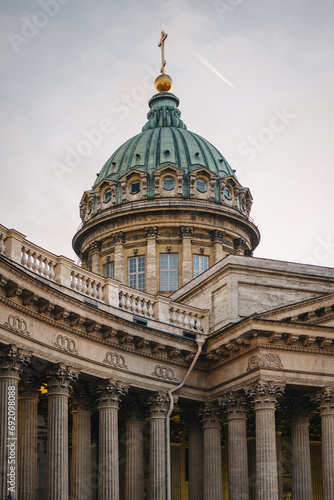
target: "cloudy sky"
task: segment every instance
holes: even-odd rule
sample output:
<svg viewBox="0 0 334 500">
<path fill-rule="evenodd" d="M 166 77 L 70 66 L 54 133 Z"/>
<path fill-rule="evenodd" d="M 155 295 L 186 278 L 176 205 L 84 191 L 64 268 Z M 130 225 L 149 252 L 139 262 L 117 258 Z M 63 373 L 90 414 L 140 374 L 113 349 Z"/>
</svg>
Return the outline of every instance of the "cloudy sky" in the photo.
<svg viewBox="0 0 334 500">
<path fill-rule="evenodd" d="M 160 69 L 160 50 L 157 46 L 162 26 L 168 34 L 166 45 L 167 71 L 174 79 L 173 92 L 180 98 L 182 117 L 189 129 L 203 136 L 217 147 L 236 170 L 240 182 L 251 189 L 254 200 L 252 215 L 261 232 L 262 240 L 254 256 L 334 266 L 333 192 L 334 178 L 334 4 L 331 0 L 164 0 L 1 0 L 1 96 L 0 119 L 1 167 L 0 223 L 24 233 L 28 239 L 52 252 L 74 258 L 71 241 L 80 221 L 78 207 L 83 191 L 91 187 L 98 172 L 117 147 L 140 131 L 146 120 L 148 99 L 155 93 L 153 82 Z"/>
</svg>

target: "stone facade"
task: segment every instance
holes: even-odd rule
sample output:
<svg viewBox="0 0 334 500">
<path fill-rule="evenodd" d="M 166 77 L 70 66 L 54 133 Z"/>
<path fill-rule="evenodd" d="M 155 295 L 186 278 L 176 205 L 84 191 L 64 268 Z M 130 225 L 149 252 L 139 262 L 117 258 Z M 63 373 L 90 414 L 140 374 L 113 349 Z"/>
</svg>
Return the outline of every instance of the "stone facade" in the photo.
<svg viewBox="0 0 334 500">
<path fill-rule="evenodd" d="M 8 439 L 8 387 L 12 391 L 18 414 L 18 428 L 16 486 L 21 498 L 37 498 L 39 493 L 46 490 L 48 498 L 152 498 L 167 498 L 166 423 L 170 401 L 168 392 L 182 382 L 198 350 L 197 339 L 205 340 L 203 350 L 185 384 L 172 398 L 179 397 L 171 417 L 171 498 L 196 500 L 202 498 L 221 500 L 225 490 L 231 499 L 286 498 L 292 490 L 295 498 L 332 498 L 331 402 L 334 383 L 332 361 L 334 355 L 333 338 L 334 295 L 330 294 L 334 281 L 334 270 L 324 269 L 297 265 L 301 302 L 276 308 L 276 300 L 272 301 L 272 310 L 253 314 L 240 321 L 240 314 L 222 329 L 212 318 L 224 317 L 227 306 L 242 309 L 246 299 L 243 290 L 249 276 L 253 276 L 252 292 L 258 286 L 259 302 L 263 293 L 263 282 L 265 275 L 269 291 L 286 276 L 281 303 L 290 301 L 288 289 L 295 298 L 295 276 L 289 272 L 292 265 L 231 255 L 170 297 L 161 297 L 129 288 L 115 280 L 96 275 L 28 243 L 21 234 L 0 227 L 4 238 L 4 250 L 1 256 L 0 309 L 1 377 L 1 489 L 3 498 L 7 496 L 8 451 L 5 444 Z M 230 283 L 238 276 L 237 287 L 226 286 L 225 302 L 203 300 L 212 296 L 213 283 Z M 45 459 L 38 444 L 45 434 L 47 447 Z M 38 473 L 46 459 L 46 478 Z M 117 480 L 123 469 L 126 482 Z M 325 439 L 319 459 L 318 446 Z M 201 310 L 198 297 L 203 298 Z M 322 472 L 322 484 L 317 480 Z M 94 455 L 97 444 L 99 453 Z"/>
</svg>

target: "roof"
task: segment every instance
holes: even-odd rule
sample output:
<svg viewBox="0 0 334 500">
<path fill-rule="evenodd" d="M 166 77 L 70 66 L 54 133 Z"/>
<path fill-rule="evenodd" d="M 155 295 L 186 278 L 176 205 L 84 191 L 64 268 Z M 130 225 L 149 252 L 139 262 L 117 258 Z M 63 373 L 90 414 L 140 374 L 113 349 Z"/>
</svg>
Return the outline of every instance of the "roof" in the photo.
<svg viewBox="0 0 334 500">
<path fill-rule="evenodd" d="M 188 130 L 181 118 L 181 113 L 178 108 L 179 100 L 174 94 L 164 92 L 154 95 L 149 102 L 150 110 L 147 116 L 148 120 L 141 132 L 127 141 L 117 149 L 105 164 L 97 177 L 93 187 L 97 186 L 106 179 L 117 181 L 130 171 L 134 169 L 150 174 L 166 165 L 172 165 L 182 170 L 187 174 L 202 167 L 206 168 L 219 178 L 233 175 L 234 172 L 221 153 L 212 144 L 202 137 Z"/>
</svg>

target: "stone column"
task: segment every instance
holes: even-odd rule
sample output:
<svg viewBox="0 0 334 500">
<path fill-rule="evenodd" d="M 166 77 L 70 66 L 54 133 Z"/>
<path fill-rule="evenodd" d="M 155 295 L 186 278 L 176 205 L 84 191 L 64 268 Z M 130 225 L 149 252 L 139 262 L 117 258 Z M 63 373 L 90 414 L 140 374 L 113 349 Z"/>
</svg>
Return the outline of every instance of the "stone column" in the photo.
<svg viewBox="0 0 334 500">
<path fill-rule="evenodd" d="M 115 248 L 114 261 L 114 278 L 118 280 L 122 283 L 124 283 L 125 270 L 124 267 L 124 252 L 123 248 L 125 240 L 125 235 L 123 232 L 115 233 L 113 240 L 113 244 Z"/>
<path fill-rule="evenodd" d="M 323 500 L 332 500 L 334 497 L 334 387 L 326 387 L 317 393 L 316 398 L 319 405 L 321 421 L 322 460 L 322 478 Z"/>
<path fill-rule="evenodd" d="M 72 449 L 71 472 L 71 483 L 70 487 L 71 495 L 71 500 L 92 500 L 92 474 L 91 451 L 91 414 L 92 416 L 91 404 L 84 387 L 76 387 L 71 403 L 72 423 Z"/>
<path fill-rule="evenodd" d="M 182 246 L 182 285 L 186 284 L 193 278 L 192 267 L 192 256 L 191 243 L 191 239 L 193 235 L 193 227 L 181 226 Z"/>
<path fill-rule="evenodd" d="M 224 256 L 223 248 L 223 244 L 224 232 L 219 230 L 214 230 L 211 235 L 213 244 L 214 262 L 215 263 L 221 260 Z"/>
<path fill-rule="evenodd" d="M 29 377 L 25 383 L 21 383 L 19 387 L 18 416 L 18 428 L 19 432 L 18 439 L 18 469 L 19 473 L 18 484 L 18 498 L 21 500 L 37 500 L 38 474 L 38 457 L 37 453 L 38 437 L 38 402 L 39 398 L 38 391 L 38 384 L 35 378 Z"/>
<path fill-rule="evenodd" d="M 17 470 L 18 464 L 17 455 L 18 451 L 17 446 L 18 391 L 18 384 L 21 370 L 23 365 L 29 363 L 29 356 L 22 349 L 18 349 L 14 344 L 4 348 L 0 353 L 0 492 L 1 498 L 5 499 L 10 491 L 14 499 L 17 495 L 17 487 L 18 479 Z"/>
<path fill-rule="evenodd" d="M 246 402 L 246 396 L 240 392 L 227 392 L 219 400 L 219 405 L 227 411 L 228 431 L 228 473 L 229 495 L 229 500 L 249 500 L 248 460 L 247 451 L 247 440 L 246 423 L 247 419 Z"/>
<path fill-rule="evenodd" d="M 203 500 L 203 431 L 197 416 L 197 418 L 190 419 L 189 426 L 189 500 Z"/>
<path fill-rule="evenodd" d="M 166 476 L 166 416 L 169 406 L 169 399 L 167 394 L 163 392 L 159 392 L 148 398 L 148 402 L 150 411 L 150 429 L 151 433 L 150 438 L 150 500 L 166 500 L 166 491 L 167 487 Z"/>
<path fill-rule="evenodd" d="M 283 481 L 282 460 L 282 432 L 278 431 L 276 431 L 276 445 L 277 463 L 278 485 L 278 490 L 279 500 L 283 500 Z"/>
<path fill-rule="evenodd" d="M 275 405 L 277 401 L 277 397 L 283 393 L 285 387 L 276 385 L 272 382 L 262 381 L 258 381 L 249 389 L 249 395 L 253 398 L 255 406 L 256 432 L 256 496 L 257 500 L 279 500 L 278 485 L 276 442 L 275 415 Z"/>
<path fill-rule="evenodd" d="M 203 500 L 222 500 L 222 461 L 221 438 L 221 424 L 220 411 L 217 405 L 212 403 L 207 403 L 200 413 L 202 418 L 203 428 L 203 441 L 204 445 L 203 460 L 203 473 L 204 479 L 203 490 Z"/>
<path fill-rule="evenodd" d="M 101 274 L 100 261 L 100 255 L 101 243 L 97 242 L 95 242 L 90 246 L 91 252 L 91 271 L 97 274 Z"/>
<path fill-rule="evenodd" d="M 156 253 L 156 240 L 158 232 L 157 227 L 148 227 L 145 231 L 147 243 L 146 256 L 146 263 L 147 261 L 146 270 L 146 292 L 155 295 L 157 292 L 157 267 L 156 262 L 157 258 Z"/>
<path fill-rule="evenodd" d="M 310 448 L 309 425 L 309 418 L 310 408 L 301 402 L 295 402 L 292 413 L 291 435 L 292 443 L 292 494 L 294 500 L 312 500 L 312 488 L 311 465 Z"/>
<path fill-rule="evenodd" d="M 143 434 L 143 416 L 139 404 L 134 401 L 126 410 L 126 420 L 125 425 L 126 429 L 125 450 L 125 500 L 142 500 L 144 496 L 144 457 Z"/>
<path fill-rule="evenodd" d="M 120 398 L 128 393 L 128 386 L 118 381 L 110 379 L 97 387 L 96 392 L 98 396 L 97 403 L 97 408 L 99 412 L 99 460 L 98 483 L 98 490 L 99 500 L 119 500 L 119 469 L 118 446 L 118 414 Z"/>
<path fill-rule="evenodd" d="M 48 371 L 46 375 L 47 381 L 48 412 L 47 425 L 47 467 L 46 490 L 46 496 L 48 500 L 69 500 L 68 455 L 68 401 L 70 388 L 70 383 L 77 378 L 77 373 L 73 372 L 70 368 L 60 363 L 53 369 Z"/>
</svg>

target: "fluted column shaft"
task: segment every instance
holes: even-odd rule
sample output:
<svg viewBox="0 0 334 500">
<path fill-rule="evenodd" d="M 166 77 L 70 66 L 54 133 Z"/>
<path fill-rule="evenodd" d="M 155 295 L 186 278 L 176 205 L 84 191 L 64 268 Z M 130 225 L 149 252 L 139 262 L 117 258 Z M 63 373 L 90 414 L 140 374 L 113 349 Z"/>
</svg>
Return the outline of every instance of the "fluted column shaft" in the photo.
<svg viewBox="0 0 334 500">
<path fill-rule="evenodd" d="M 18 483 L 18 498 L 21 500 L 36 500 L 37 496 L 38 476 L 37 436 L 38 426 L 37 418 L 38 402 L 38 393 L 36 385 L 32 385 L 29 387 L 25 387 L 20 390 L 18 409 L 18 428 L 19 432 L 18 441 L 19 478 Z"/>
<path fill-rule="evenodd" d="M 295 415 L 291 427 L 292 449 L 292 491 L 294 500 L 312 500 L 311 462 L 310 453 L 309 426 L 308 417 L 299 416 Z"/>
<path fill-rule="evenodd" d="M 150 500 L 166 500 L 167 479 L 166 474 L 167 470 L 166 465 L 166 416 L 168 409 L 169 400 L 167 394 L 159 391 L 148 399 L 148 403 L 150 406 Z"/>
<path fill-rule="evenodd" d="M 47 374 L 48 384 L 47 383 L 48 395 L 47 444 L 47 470 L 46 495 L 48 500 L 69 500 L 68 455 L 68 402 L 70 387 L 70 382 L 76 378 L 74 373 L 67 367 L 60 363 L 54 370 L 50 370 Z"/>
<path fill-rule="evenodd" d="M 118 407 L 108 407 L 106 408 L 99 408 L 99 426 L 100 430 L 99 435 L 99 498 L 102 500 L 119 500 L 119 472 L 118 449 Z"/>
<path fill-rule="evenodd" d="M 228 430 L 228 486 L 229 500 L 249 500 L 248 456 L 247 453 L 247 440 L 246 423 L 247 419 L 246 406 L 246 399 L 244 393 L 237 391 L 231 391 L 224 394 L 219 400 L 219 405 L 227 412 Z"/>
<path fill-rule="evenodd" d="M 99 500 L 119 500 L 119 469 L 118 436 L 118 414 L 120 397 L 127 393 L 128 387 L 122 383 L 110 379 L 105 384 L 101 385 L 97 388 L 98 398 L 99 424 L 99 457 L 98 488 Z"/>
<path fill-rule="evenodd" d="M 275 406 L 277 396 L 283 392 L 283 388 L 275 385 L 270 382 L 257 382 L 252 388 L 250 392 L 254 399 L 255 407 L 256 429 L 256 496 L 257 500 L 279 500 L 278 485 L 277 463 L 276 440 L 275 415 Z"/>
<path fill-rule="evenodd" d="M 203 454 L 203 470 L 204 482 L 203 486 L 204 492 L 203 496 L 204 500 L 222 500 L 222 462 L 221 439 L 221 427 L 220 412 L 217 406 L 213 405 L 207 405 L 202 412 L 204 453 Z"/>
<path fill-rule="evenodd" d="M 71 500 L 92 500 L 91 448 L 91 411 L 82 404 L 74 407 L 72 411 L 72 450 L 71 473 Z"/>
<path fill-rule="evenodd" d="M 189 500 L 203 500 L 203 431 L 198 421 L 193 420 L 190 422 L 189 433 Z"/>
<path fill-rule="evenodd" d="M 22 354 L 20 349 L 12 345 L 0 352 L 0 492 L 1 498 L 5 499 L 10 491 L 13 498 L 16 498 L 18 490 L 18 450 L 17 442 L 18 396 L 18 386 L 21 367 L 28 362 L 28 358 Z"/>
<path fill-rule="evenodd" d="M 125 500 L 142 500 L 144 495 L 144 458 L 143 435 L 143 420 L 138 416 L 134 415 L 129 418 L 125 424 L 126 428 L 125 459 Z"/>
<path fill-rule="evenodd" d="M 228 457 L 229 491 L 229 500 L 248 500 L 249 496 L 248 471 L 247 446 L 246 425 L 246 415 L 245 417 L 233 418 L 228 419 Z"/>
<path fill-rule="evenodd" d="M 334 496 L 334 388 L 325 388 L 318 393 L 316 398 L 319 403 L 321 420 L 322 459 L 322 478 L 323 500 L 333 500 Z"/>
</svg>

